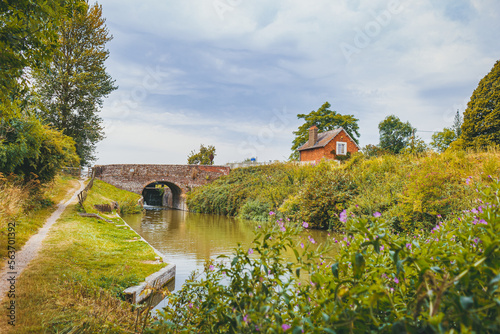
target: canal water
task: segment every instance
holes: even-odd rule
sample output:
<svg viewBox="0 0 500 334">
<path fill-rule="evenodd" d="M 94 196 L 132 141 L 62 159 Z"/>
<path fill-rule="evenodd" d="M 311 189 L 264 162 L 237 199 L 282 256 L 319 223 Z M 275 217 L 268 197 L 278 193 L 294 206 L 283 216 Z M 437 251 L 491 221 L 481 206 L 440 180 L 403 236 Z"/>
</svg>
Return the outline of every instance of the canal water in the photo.
<svg viewBox="0 0 500 334">
<path fill-rule="evenodd" d="M 170 290 L 179 290 L 193 270 L 202 270 L 205 261 L 209 259 L 215 259 L 220 255 L 230 255 L 240 242 L 245 248 L 249 247 L 254 237 L 254 232 L 258 223 L 216 215 L 200 214 L 177 210 L 145 210 L 142 214 L 124 215 L 123 218 L 134 230 L 154 247 L 164 254 L 167 262 L 176 264 L 176 273 L 175 282 L 168 286 Z M 324 242 L 328 236 L 327 231 L 308 230 L 304 232 L 304 240 L 309 235 L 319 243 Z"/>
</svg>

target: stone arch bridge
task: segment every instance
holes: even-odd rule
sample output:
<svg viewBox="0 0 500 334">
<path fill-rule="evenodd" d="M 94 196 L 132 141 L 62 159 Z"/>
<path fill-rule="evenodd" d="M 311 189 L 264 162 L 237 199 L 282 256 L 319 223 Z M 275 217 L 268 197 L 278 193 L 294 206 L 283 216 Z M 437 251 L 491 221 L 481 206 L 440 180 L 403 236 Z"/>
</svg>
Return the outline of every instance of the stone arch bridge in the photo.
<svg viewBox="0 0 500 334">
<path fill-rule="evenodd" d="M 145 204 L 152 205 L 162 205 L 181 210 L 187 210 L 185 199 L 185 194 L 193 188 L 207 184 L 224 175 L 228 175 L 231 167 L 223 166 L 187 165 L 134 164 L 112 164 L 110 165 L 98 165 L 93 167 L 95 171 L 95 177 L 118 188 L 126 190 L 142 195 Z"/>
</svg>

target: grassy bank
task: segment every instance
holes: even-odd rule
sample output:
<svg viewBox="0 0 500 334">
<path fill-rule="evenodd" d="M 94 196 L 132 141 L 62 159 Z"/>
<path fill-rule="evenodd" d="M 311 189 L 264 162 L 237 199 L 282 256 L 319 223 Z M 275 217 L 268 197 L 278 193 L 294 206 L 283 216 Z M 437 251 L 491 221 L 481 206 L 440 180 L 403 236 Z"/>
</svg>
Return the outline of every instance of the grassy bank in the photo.
<svg viewBox="0 0 500 334">
<path fill-rule="evenodd" d="M 121 221 L 114 213 L 107 216 L 113 223 L 106 222 L 95 218 L 85 218 L 78 215 L 79 208 L 77 204 L 69 206 L 60 219 L 53 227 L 38 257 L 23 273 L 17 283 L 16 303 L 18 321 L 14 333 L 49 333 L 72 332 L 85 333 L 104 332 L 108 333 L 133 331 L 136 314 L 132 312 L 130 304 L 123 301 L 124 297 L 121 292 L 126 288 L 136 284 L 166 265 L 153 263 L 156 255 L 149 245 L 141 241 L 134 241 L 136 233 L 123 227 Z M 98 181 L 89 193 L 86 204 L 87 211 L 92 211 L 93 204 L 107 204 L 114 201 L 121 203 L 138 199 L 137 195 L 120 190 Z"/>
<path fill-rule="evenodd" d="M 482 180 L 488 182 L 488 175 L 498 176 L 500 172 L 500 153 L 495 151 L 481 153 L 452 152 L 444 154 L 430 153 L 424 156 L 405 155 L 395 156 L 390 155 L 369 159 L 360 154 L 354 156 L 346 163 L 340 166 L 335 162 L 324 161 L 314 166 L 302 166 L 292 163 L 244 168 L 233 170 L 228 176 L 222 177 L 210 184 L 192 191 L 188 194 L 187 203 L 190 209 L 197 212 L 221 214 L 256 220 L 268 220 L 269 211 L 276 211 L 279 216 L 291 218 L 296 221 L 307 221 L 310 226 L 320 228 L 332 227 L 340 230 L 344 227 L 339 218 L 339 213 L 346 209 L 348 213 L 363 217 L 380 211 L 394 229 L 408 231 L 420 228 L 432 228 L 443 217 L 450 217 L 457 212 L 471 207 L 474 191 L 468 184 L 468 180 Z"/>
<path fill-rule="evenodd" d="M 7 230 L 8 222 L 16 222 L 16 246 L 19 250 L 32 235 L 36 233 L 46 220 L 56 209 L 58 203 L 65 199 L 69 199 L 74 190 L 80 185 L 75 177 L 58 175 L 54 181 L 36 190 L 33 185 L 21 185 L 5 178 L 0 175 L 0 258 L 2 259 L 0 267 L 3 267 L 6 254 L 7 254 Z"/>
</svg>

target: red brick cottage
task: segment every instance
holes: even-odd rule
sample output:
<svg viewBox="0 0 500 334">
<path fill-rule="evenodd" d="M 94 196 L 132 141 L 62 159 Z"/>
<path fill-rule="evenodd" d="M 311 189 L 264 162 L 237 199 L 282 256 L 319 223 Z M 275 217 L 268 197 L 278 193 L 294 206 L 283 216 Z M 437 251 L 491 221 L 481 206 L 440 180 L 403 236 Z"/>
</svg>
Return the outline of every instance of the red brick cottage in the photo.
<svg viewBox="0 0 500 334">
<path fill-rule="evenodd" d="M 297 149 L 300 154 L 300 161 L 318 161 L 323 158 L 328 159 L 335 159 L 336 156 L 345 155 L 359 151 L 359 147 L 356 143 L 342 127 L 332 130 L 320 133 L 318 133 L 318 129 L 316 126 L 312 126 L 309 130 L 309 141 Z"/>
</svg>

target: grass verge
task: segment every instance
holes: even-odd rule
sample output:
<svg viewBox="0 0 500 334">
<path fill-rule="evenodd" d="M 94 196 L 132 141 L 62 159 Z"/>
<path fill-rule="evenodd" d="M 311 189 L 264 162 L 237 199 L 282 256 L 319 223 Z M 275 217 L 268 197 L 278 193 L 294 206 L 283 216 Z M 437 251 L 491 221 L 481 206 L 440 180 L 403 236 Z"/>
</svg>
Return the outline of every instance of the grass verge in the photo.
<svg viewBox="0 0 500 334">
<path fill-rule="evenodd" d="M 47 219 L 56 209 L 59 202 L 69 199 L 73 192 L 79 185 L 77 178 L 70 176 L 63 176 L 59 175 L 50 183 L 43 186 L 39 195 L 34 198 L 28 196 L 29 189 L 27 189 L 10 184 L 3 184 L 1 188 L 3 193 L 1 197 L 2 203 L 11 207 L 10 211 L 15 213 L 11 215 L 8 212 L 0 224 L 0 257 L 2 260 L 0 264 L 0 270 L 4 266 L 7 253 L 7 225 L 8 221 L 16 221 L 16 249 L 21 249 L 28 239 L 38 231 L 43 225 Z"/>
<path fill-rule="evenodd" d="M 16 304 L 17 321 L 15 330 L 10 329 L 12 333 L 67 333 L 71 332 L 84 333 L 116 333 L 133 332 L 135 315 L 131 310 L 130 304 L 124 301 L 121 293 L 125 288 L 137 284 L 166 265 L 146 263 L 154 260 L 156 255 L 150 246 L 141 241 L 132 241 L 138 234 L 121 226 L 121 220 L 110 214 L 113 224 L 93 218 L 85 218 L 78 215 L 78 204 L 69 206 L 55 225 L 48 236 L 39 255 L 22 274 L 17 283 Z M 126 192 L 115 188 L 112 192 L 107 192 L 109 185 L 97 181 L 89 194 L 89 206 L 94 200 L 104 204 L 109 200 L 117 200 L 122 196 L 133 196 Z"/>
</svg>

